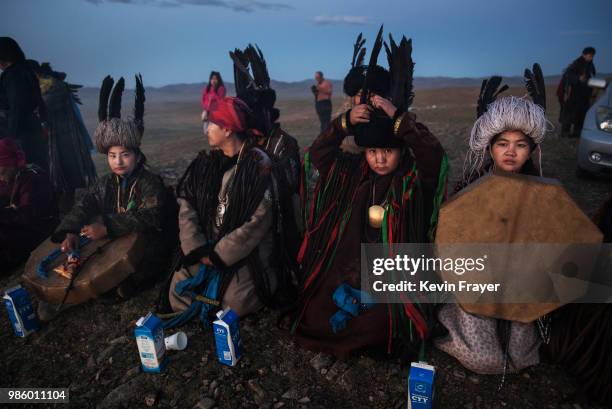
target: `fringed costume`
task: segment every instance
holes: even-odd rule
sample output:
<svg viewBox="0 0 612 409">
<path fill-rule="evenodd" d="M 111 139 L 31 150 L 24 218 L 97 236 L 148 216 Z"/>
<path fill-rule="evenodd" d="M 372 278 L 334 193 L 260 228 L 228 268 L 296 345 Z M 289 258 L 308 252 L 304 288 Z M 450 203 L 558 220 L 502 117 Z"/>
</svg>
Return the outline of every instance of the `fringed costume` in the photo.
<svg viewBox="0 0 612 409">
<path fill-rule="evenodd" d="M 52 236 L 52 240 L 59 243 L 63 241 L 67 233 L 79 234 L 84 225 L 100 221 L 106 226 L 108 238 L 112 239 L 136 232 L 144 237 L 147 243 L 144 256 L 138 267 L 125 286 L 134 290 L 152 284 L 166 266 L 169 255 L 167 235 L 166 207 L 170 199 L 161 177 L 150 172 L 145 165 L 146 159 L 140 148 L 141 141 L 144 130 L 144 90 L 141 77 L 136 76 L 136 100 L 133 119 L 121 120 L 121 99 L 124 87 L 124 79 L 120 78 L 113 90 L 113 79 L 108 75 L 104 80 L 100 92 L 99 123 L 95 133 L 95 144 L 98 152 L 106 154 L 112 146 L 122 146 L 133 151 L 138 159 L 135 169 L 127 176 L 121 177 L 111 172 L 97 180 L 82 198 L 63 219 L 60 225 Z"/>
<path fill-rule="evenodd" d="M 369 124 L 350 126 L 350 110 L 334 120 L 309 148 L 304 160 L 304 172 L 308 173 L 314 167 L 320 175 L 311 195 L 305 201 L 306 230 L 298 258 L 304 274 L 295 322 L 293 329 L 299 343 L 306 348 L 331 353 L 342 358 L 359 349 L 373 347 L 415 358 L 430 333 L 434 317 L 431 307 L 407 298 L 403 304 L 380 303 L 337 325 L 332 317 L 339 311 L 333 299 L 335 292 L 345 287 L 352 292 L 360 288 L 360 243 L 397 243 L 406 242 L 423 243 L 431 241 L 436 226 L 438 209 L 445 193 L 448 164 L 446 155 L 439 142 L 424 125 L 416 121 L 414 114 L 406 112 L 412 100 L 412 76 L 411 41 L 403 37 L 399 46 L 390 38 L 391 48 L 387 50 L 391 72 L 397 74 L 383 97 L 390 95 L 397 108 L 394 118 L 383 117 L 384 113 L 374 111 Z M 363 154 L 363 147 L 401 148 L 402 155 L 398 167 L 387 175 L 379 176 L 370 169 Z M 369 63 L 365 70 L 370 74 L 364 84 L 374 84 L 381 77 L 374 77 L 377 53 L 382 45 L 382 27 Z M 368 224 L 368 207 L 381 204 L 385 209 L 382 225 L 379 229 Z M 363 60 L 360 37 L 355 52 Z M 366 85 L 361 95 L 375 91 Z"/>
<path fill-rule="evenodd" d="M 475 372 L 483 374 L 502 374 L 519 371 L 540 361 L 538 350 L 547 333 L 548 321 L 545 317 L 536 323 L 527 324 L 474 315 L 466 312 L 457 304 L 444 304 L 439 310 L 437 315 L 440 322 L 447 332 L 445 336 L 438 338 L 434 341 L 436 347 L 456 358 L 462 365 Z M 497 98 L 508 86 L 501 86 L 502 77 L 495 76 L 483 81 L 477 104 L 477 119 L 473 127 L 469 142 L 469 148 L 464 165 L 464 177 L 454 190 L 459 191 L 494 169 L 489 153 L 496 136 L 507 130 L 518 130 L 529 138 L 532 151 L 541 152 L 540 146 L 547 131 L 548 122 L 545 115 L 545 92 L 543 75 L 539 65 L 534 63 L 533 70 L 525 69 L 526 85 L 533 102 L 525 98 L 509 97 Z M 536 167 L 530 157 L 519 172 L 541 176 L 540 166 Z"/>
<path fill-rule="evenodd" d="M 35 61 L 29 60 L 30 64 L 38 75 L 42 97 L 45 102 L 47 110 L 47 119 L 50 135 L 49 143 L 50 161 L 50 175 L 56 192 L 73 195 L 75 189 L 89 187 L 97 180 L 96 170 L 90 154 L 91 146 L 90 138 L 82 121 L 77 103 L 79 103 L 77 91 L 81 86 L 70 84 L 64 81 L 66 74 L 53 71 L 47 62 L 40 65 Z"/>
<path fill-rule="evenodd" d="M 202 151 L 190 165 L 178 185 L 180 241 L 183 254 L 183 267 L 173 275 L 169 293 L 170 304 L 174 310 L 189 315 L 196 304 L 195 295 L 203 295 L 207 298 L 202 307 L 196 305 L 204 326 L 209 325 L 209 313 L 213 307 L 231 307 L 238 315 L 245 315 L 256 311 L 264 305 L 274 306 L 276 291 L 282 279 L 274 228 L 275 217 L 274 200 L 272 193 L 272 162 L 266 153 L 250 138 L 245 136 L 240 153 L 231 158 L 224 155 L 221 150 Z M 242 135 L 246 131 L 248 107 L 237 98 L 227 98 L 211 103 L 208 120 Z M 207 256 L 212 265 L 207 267 L 199 261 Z M 182 318 L 170 325 L 178 325 Z M 187 284 L 190 291 L 183 291 Z"/>
</svg>

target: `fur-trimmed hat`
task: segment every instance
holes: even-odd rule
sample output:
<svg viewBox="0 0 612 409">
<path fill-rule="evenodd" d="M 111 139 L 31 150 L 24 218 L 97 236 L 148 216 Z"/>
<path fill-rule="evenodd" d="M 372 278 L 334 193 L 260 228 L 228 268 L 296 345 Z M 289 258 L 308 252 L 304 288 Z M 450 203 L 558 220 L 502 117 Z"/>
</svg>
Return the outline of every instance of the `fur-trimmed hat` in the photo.
<svg viewBox="0 0 612 409">
<path fill-rule="evenodd" d="M 509 96 L 501 98 L 497 98 L 499 94 L 509 87 L 504 86 L 498 90 L 502 78 L 496 76 L 483 82 L 477 105 L 477 119 L 473 126 L 469 141 L 469 149 L 465 159 L 464 168 L 464 181 L 468 181 L 478 174 L 482 174 L 488 150 L 495 137 L 506 131 L 520 131 L 531 140 L 533 149 L 537 149 L 543 141 L 549 126 L 545 111 L 546 105 L 545 86 L 542 72 L 539 64 L 534 64 L 533 71 L 526 69 L 525 74 L 526 87 L 532 100 L 523 97 Z"/>
<path fill-rule="evenodd" d="M 97 149 L 100 153 L 106 154 L 111 147 L 116 146 L 121 146 L 133 150 L 138 150 L 140 146 L 144 131 L 144 121 L 143 123 L 145 94 L 141 76 L 139 73 L 136 77 L 136 92 L 134 111 L 134 117 L 127 120 L 121 120 L 121 101 L 125 83 L 123 77 L 119 78 L 113 90 L 114 79 L 108 75 L 103 81 L 100 91 L 100 97 L 98 113 L 99 123 L 95 131 L 94 138 L 94 142 Z"/>
</svg>

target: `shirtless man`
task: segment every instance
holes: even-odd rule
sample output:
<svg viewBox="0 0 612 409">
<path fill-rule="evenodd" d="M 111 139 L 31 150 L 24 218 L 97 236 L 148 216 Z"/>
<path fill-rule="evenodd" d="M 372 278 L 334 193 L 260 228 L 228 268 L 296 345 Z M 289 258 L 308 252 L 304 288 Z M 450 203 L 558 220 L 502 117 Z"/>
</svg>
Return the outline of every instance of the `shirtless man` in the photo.
<svg viewBox="0 0 612 409">
<path fill-rule="evenodd" d="M 321 127 L 320 131 L 323 132 L 328 126 L 331 120 L 332 106 L 331 99 L 333 86 L 331 82 L 324 78 L 322 71 L 317 71 L 315 74 L 316 85 L 312 86 L 312 90 L 315 95 L 315 108 L 320 121 Z"/>
</svg>

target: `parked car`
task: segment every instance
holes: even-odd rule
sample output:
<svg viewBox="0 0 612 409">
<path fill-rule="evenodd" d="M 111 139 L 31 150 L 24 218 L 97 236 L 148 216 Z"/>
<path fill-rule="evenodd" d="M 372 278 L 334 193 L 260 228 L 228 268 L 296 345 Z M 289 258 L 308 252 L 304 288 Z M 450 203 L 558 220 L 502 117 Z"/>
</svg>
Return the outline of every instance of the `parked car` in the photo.
<svg viewBox="0 0 612 409">
<path fill-rule="evenodd" d="M 599 79 L 591 79 L 588 84 L 595 88 L 599 88 L 605 90 L 587 112 L 582 130 L 578 148 L 577 173 L 578 176 L 586 176 L 594 174 L 607 174 L 612 175 L 612 86 L 607 85 L 605 80 Z"/>
</svg>

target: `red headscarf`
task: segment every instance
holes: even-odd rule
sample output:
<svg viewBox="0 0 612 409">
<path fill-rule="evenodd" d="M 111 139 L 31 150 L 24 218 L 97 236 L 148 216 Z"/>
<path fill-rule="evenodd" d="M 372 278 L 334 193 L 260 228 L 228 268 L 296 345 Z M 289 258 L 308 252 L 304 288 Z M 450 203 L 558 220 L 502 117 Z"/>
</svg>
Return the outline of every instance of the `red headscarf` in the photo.
<svg viewBox="0 0 612 409">
<path fill-rule="evenodd" d="M 221 127 L 229 129 L 235 132 L 244 132 L 247 128 L 247 118 L 250 111 L 247 105 L 240 99 L 233 97 L 227 97 L 223 98 L 216 98 L 211 101 L 208 112 L 208 121 L 216 124 Z"/>
<path fill-rule="evenodd" d="M 13 139 L 9 137 L 4 138 L 0 139 L 0 167 L 21 167 L 26 164 L 25 153 Z"/>
</svg>

